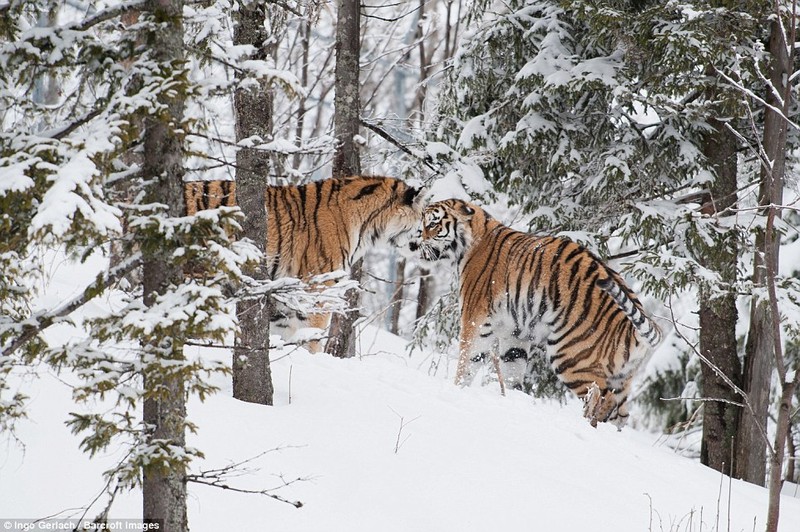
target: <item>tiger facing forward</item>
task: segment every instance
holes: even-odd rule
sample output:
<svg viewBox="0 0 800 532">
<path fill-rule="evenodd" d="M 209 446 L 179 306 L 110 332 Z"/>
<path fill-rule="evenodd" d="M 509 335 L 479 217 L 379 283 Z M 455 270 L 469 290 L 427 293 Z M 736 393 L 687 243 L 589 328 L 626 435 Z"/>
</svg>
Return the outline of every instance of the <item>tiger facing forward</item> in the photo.
<svg viewBox="0 0 800 532">
<path fill-rule="evenodd" d="M 402 248 L 418 230 L 423 208 L 423 195 L 419 189 L 410 186 L 401 180 L 387 177 L 354 176 L 346 178 L 333 178 L 296 186 L 265 186 L 265 202 L 267 214 L 267 233 L 266 250 L 268 271 L 271 278 L 294 277 L 307 280 L 315 275 L 346 269 L 363 256 L 368 249 L 380 243 L 388 243 Z M 230 200 L 234 182 L 186 182 L 184 189 L 188 215 L 199 210 L 233 204 Z M 277 324 L 284 338 L 289 338 L 300 326 L 326 329 L 330 319 L 330 314 L 298 315 L 280 307 L 274 318 L 281 318 Z M 319 342 L 312 342 L 308 345 L 312 351 L 319 351 Z"/>
<path fill-rule="evenodd" d="M 585 402 L 584 414 L 592 423 L 610 421 L 622 428 L 629 414 L 626 404 L 635 373 L 661 339 L 661 331 L 645 313 L 641 304 L 619 275 L 578 244 L 562 238 L 537 236 L 517 231 L 503 225 L 478 206 L 460 200 L 450 199 L 429 205 L 424 212 L 421 250 L 424 260 L 448 260 L 458 267 L 461 311 L 460 355 L 456 373 L 456 384 L 465 384 L 473 379 L 476 363 L 492 354 L 496 341 L 505 367 L 517 372 L 509 376 L 513 384 L 520 384 L 519 365 L 515 359 L 522 354 L 524 368 L 539 352 L 543 352 L 560 381 Z"/>
</svg>

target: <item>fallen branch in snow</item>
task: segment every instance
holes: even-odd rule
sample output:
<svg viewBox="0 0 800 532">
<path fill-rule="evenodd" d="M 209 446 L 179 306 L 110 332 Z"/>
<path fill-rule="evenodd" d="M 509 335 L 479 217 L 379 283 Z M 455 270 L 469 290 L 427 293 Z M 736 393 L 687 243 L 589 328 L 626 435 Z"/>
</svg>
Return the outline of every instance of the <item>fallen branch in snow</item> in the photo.
<svg viewBox="0 0 800 532">
<path fill-rule="evenodd" d="M 251 489 L 235 487 L 229 484 L 229 479 L 253 472 L 242 468 L 243 465 L 254 461 L 268 453 L 282 449 L 285 447 L 278 447 L 261 453 L 255 456 L 239 462 L 231 464 L 222 468 L 208 470 L 195 474 L 190 474 L 186 476 L 186 481 L 218 488 L 225 490 L 241 493 L 261 495 L 271 498 L 277 501 L 286 503 L 297 508 L 303 507 L 303 503 L 297 500 L 293 501 L 272 492 L 282 488 L 287 487 L 297 482 L 309 480 L 303 476 L 286 482 L 280 475 L 283 484 L 275 488 L 257 489 Z"/>
<path fill-rule="evenodd" d="M 407 422 L 406 422 L 404 417 L 390 407 L 393 413 L 398 416 L 400 420 L 400 424 L 395 444 L 394 451 L 395 454 L 398 454 L 400 447 L 411 437 L 408 435 L 404 438 L 402 438 L 402 433 L 404 428 L 412 423 L 421 417 L 420 415 L 416 417 Z"/>
</svg>

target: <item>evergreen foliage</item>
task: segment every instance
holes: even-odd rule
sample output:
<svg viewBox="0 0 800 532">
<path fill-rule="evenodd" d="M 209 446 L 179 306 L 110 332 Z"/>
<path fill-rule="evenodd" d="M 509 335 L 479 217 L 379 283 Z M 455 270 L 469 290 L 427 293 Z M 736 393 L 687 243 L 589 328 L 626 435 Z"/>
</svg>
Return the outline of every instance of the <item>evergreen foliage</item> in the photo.
<svg viewBox="0 0 800 532">
<path fill-rule="evenodd" d="M 711 299 L 723 294 L 765 294 L 763 287 L 753 286 L 746 273 L 746 258 L 754 247 L 754 233 L 766 220 L 753 209 L 759 166 L 753 158 L 759 151 L 762 115 L 760 95 L 769 58 L 764 49 L 772 6 L 759 2 L 665 2 L 518 0 L 500 3 L 479 0 L 471 4 L 467 30 L 448 70 L 431 139 L 454 148 L 448 155 L 447 177 L 458 179 L 472 196 L 490 203 L 496 200 L 519 205 L 531 231 L 569 235 L 608 259 L 625 274 L 638 280 L 640 289 L 669 305 L 697 289 Z M 716 125 L 734 132 L 737 144 L 739 189 L 734 208 L 708 213 L 702 209 L 717 175 L 703 148 L 706 138 Z M 724 250 L 742 258 L 736 273 L 719 272 L 707 258 Z M 790 278 L 782 278 L 778 284 L 787 319 L 795 314 L 796 292 Z M 662 420 L 678 419 L 668 405 Z M 670 312 L 661 308 L 656 314 L 665 317 Z"/>
</svg>

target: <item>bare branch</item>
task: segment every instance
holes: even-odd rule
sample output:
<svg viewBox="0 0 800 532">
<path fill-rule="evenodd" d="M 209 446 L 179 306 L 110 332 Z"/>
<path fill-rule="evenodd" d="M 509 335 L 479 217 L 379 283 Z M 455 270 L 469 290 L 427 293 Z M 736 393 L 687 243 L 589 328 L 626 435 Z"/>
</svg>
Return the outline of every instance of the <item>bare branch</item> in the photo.
<svg viewBox="0 0 800 532">
<path fill-rule="evenodd" d="M 672 303 L 670 294 L 670 302 L 668 306 L 673 324 L 675 325 L 674 330 L 677 335 L 686 345 L 690 347 L 695 355 L 705 364 L 738 395 L 742 397 L 744 405 L 752 415 L 771 455 L 775 453 L 765 428 L 759 423 L 748 397 L 746 393 L 738 386 L 718 367 L 700 352 L 696 345 L 691 343 L 683 334 L 677 326 L 678 323 L 674 315 Z"/>
<path fill-rule="evenodd" d="M 96 108 L 79 117 L 73 122 L 66 126 L 48 131 L 42 133 L 42 136 L 51 138 L 57 140 L 61 140 L 80 127 L 91 121 L 102 113 L 103 108 Z"/>
<path fill-rule="evenodd" d="M 293 501 L 272 492 L 282 488 L 287 487 L 297 482 L 306 481 L 310 479 L 302 477 L 287 481 L 280 477 L 283 484 L 275 488 L 257 489 L 249 489 L 232 486 L 228 483 L 228 479 L 239 476 L 252 472 L 251 470 L 243 469 L 241 467 L 269 453 L 281 450 L 286 447 L 278 447 L 263 452 L 253 457 L 229 465 L 224 467 L 208 470 L 195 474 L 190 474 L 186 476 L 186 481 L 218 488 L 220 489 L 242 493 L 260 495 L 268 497 L 280 502 L 286 503 L 297 508 L 301 508 L 303 503 L 297 500 Z"/>
<path fill-rule="evenodd" d="M 388 133 L 377 125 L 362 119 L 360 121 L 363 126 L 379 135 L 381 137 L 405 153 L 420 160 L 436 174 L 442 174 L 441 169 L 435 167 L 432 163 L 430 157 L 426 156 L 422 156 L 418 153 L 416 153 Z"/>
<path fill-rule="evenodd" d="M 146 0 L 132 0 L 101 11 L 68 28 L 72 30 L 85 31 L 98 24 L 119 16 L 126 12 L 141 9 L 145 4 Z"/>
</svg>

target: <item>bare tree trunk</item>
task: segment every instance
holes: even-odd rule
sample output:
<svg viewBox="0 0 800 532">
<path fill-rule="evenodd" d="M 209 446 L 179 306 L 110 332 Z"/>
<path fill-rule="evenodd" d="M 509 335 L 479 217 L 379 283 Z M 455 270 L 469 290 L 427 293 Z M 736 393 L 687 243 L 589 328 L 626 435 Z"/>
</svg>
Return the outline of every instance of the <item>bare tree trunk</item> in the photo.
<svg viewBox="0 0 800 532">
<path fill-rule="evenodd" d="M 404 297 L 405 274 L 406 258 L 398 257 L 395 261 L 394 286 L 390 304 L 390 322 L 389 331 L 396 336 L 399 332 L 399 319 Z"/>
<path fill-rule="evenodd" d="M 764 359 L 773 358 L 780 383 L 781 397 L 777 414 L 775 437 L 770 456 L 768 482 L 769 497 L 766 532 L 777 532 L 780 512 L 780 495 L 783 482 L 783 467 L 787 441 L 791 434 L 790 427 L 795 390 L 800 383 L 800 372 L 796 366 L 793 374 L 788 372 L 784 362 L 776 284 L 779 261 L 780 235 L 775 229 L 775 219 L 782 215 L 779 207 L 782 203 L 787 149 L 787 119 L 792 97 L 792 88 L 789 84 L 794 72 L 794 51 L 796 44 L 797 1 L 792 3 L 791 29 L 788 35 L 782 24 L 782 15 L 779 11 L 772 23 L 769 46 L 769 50 L 773 58 L 770 74 L 771 87 L 782 96 L 781 116 L 772 109 L 765 110 L 764 149 L 767 161 L 771 161 L 771 167 L 762 171 L 761 204 L 767 206 L 767 221 L 763 236 L 763 277 L 769 296 L 767 307 L 762 310 L 766 313 L 761 334 L 771 337 L 771 352 L 753 353 Z M 772 92 L 768 90 L 768 102 L 777 101 Z M 769 117 L 775 121 L 768 124 Z M 756 347 L 762 342 L 754 341 Z M 765 383 L 769 384 L 769 374 Z"/>
<path fill-rule="evenodd" d="M 764 485 L 766 469 L 766 444 L 764 440 L 762 427 L 766 426 L 769 402 L 770 380 L 774 362 L 775 344 L 773 316 L 767 301 L 757 301 L 754 297 L 751 309 L 750 328 L 746 345 L 743 384 L 755 416 L 746 410 L 742 410 L 736 455 L 736 476 L 752 483 Z M 786 122 L 779 112 L 765 107 L 763 147 L 767 158 L 771 163 L 771 168 L 762 168 L 759 201 L 761 206 L 780 205 L 783 197 L 783 180 L 786 156 Z M 769 48 L 773 60 L 770 66 L 770 79 L 773 87 L 779 94 L 788 95 L 784 80 L 790 75 L 790 65 L 780 20 L 772 21 Z M 759 232 L 756 239 L 753 280 L 755 286 L 766 286 L 767 275 L 766 268 L 767 256 L 777 264 L 779 247 L 777 240 L 771 238 L 763 232 Z M 772 90 L 767 89 L 766 102 L 780 110 L 783 106 Z"/>
<path fill-rule="evenodd" d="M 430 272 L 428 269 L 420 268 L 419 272 L 420 276 L 417 299 L 416 319 L 419 319 L 426 314 L 429 309 L 431 296 L 433 289 L 432 279 L 430 277 Z"/>
<path fill-rule="evenodd" d="M 245 300 L 237 303 L 237 315 L 241 330 L 233 355 L 233 397 L 244 401 L 268 405 L 273 404 L 273 388 L 269 358 L 270 303 L 267 297 L 263 300 Z M 245 216 L 242 226 L 244 237 L 250 239 L 262 253 L 266 253 L 267 215 L 265 203 L 265 191 L 271 160 L 266 152 L 242 147 L 237 153 L 236 163 L 237 201 Z M 238 88 L 234 96 L 237 141 L 256 135 L 265 140 L 272 134 L 272 100 L 269 87 L 263 82 L 256 87 Z M 234 31 L 234 45 L 253 45 L 256 50 L 252 59 L 265 60 L 268 54 L 266 42 L 268 36 L 265 24 L 267 18 L 265 1 L 241 5 L 236 15 L 236 25 Z M 249 274 L 256 280 L 264 280 L 268 278 L 264 263 Z"/>
<path fill-rule="evenodd" d="M 359 148 L 354 138 L 359 134 L 360 110 L 360 2 L 356 0 L 337 0 L 337 15 L 334 117 L 334 127 L 337 144 L 333 162 L 333 177 L 344 177 L 360 174 L 361 170 Z M 358 290 L 350 289 L 346 296 L 349 311 L 342 315 L 335 314 L 331 321 L 326 351 L 334 356 L 343 358 L 355 355 L 355 342 L 353 325 L 358 317 L 358 308 L 360 304 L 360 294 Z M 361 281 L 363 261 L 359 260 L 351 269 L 351 278 Z"/>
<path fill-rule="evenodd" d="M 176 131 L 183 119 L 184 104 L 180 90 L 169 95 L 163 92 L 159 99 L 164 107 L 159 116 L 149 116 L 145 119 L 143 172 L 146 178 L 155 180 L 148 191 L 148 201 L 166 204 L 168 208 L 167 216 L 178 217 L 184 214 L 183 183 L 183 159 L 182 138 Z M 180 373 L 158 378 L 158 383 L 146 378 L 144 385 L 146 396 L 144 403 L 143 421 L 148 428 L 148 441 L 165 441 L 177 447 L 185 446 L 186 391 Z M 161 521 L 166 532 L 182 532 L 188 530 L 186 507 L 186 481 L 184 468 L 177 466 L 167 469 L 163 467 L 143 468 L 143 520 L 148 521 Z M 147 46 L 155 61 L 164 68 L 182 68 L 183 52 L 182 0 L 150 0 L 145 8 L 159 24 L 147 37 Z M 144 304 L 152 305 L 157 295 L 165 293 L 171 284 L 180 284 L 183 277 L 182 269 L 174 265 L 167 254 L 158 250 L 146 249 L 143 264 Z M 183 356 L 182 338 L 167 338 L 157 345 L 145 346 L 148 350 L 161 359 L 181 360 Z"/>
<path fill-rule="evenodd" d="M 736 328 L 737 317 L 735 284 L 736 280 L 738 252 L 734 244 L 723 241 L 717 245 L 704 249 L 702 259 L 703 265 L 719 274 L 725 290 L 724 295 L 713 295 L 702 286 L 700 290 L 700 352 L 737 385 L 741 385 L 741 366 L 737 351 Z M 701 463 L 727 474 L 731 474 L 733 450 L 738 427 L 739 407 L 734 405 L 742 399 L 708 364 L 702 364 L 702 397 L 712 399 L 704 404 L 703 429 L 701 448 Z M 737 199 L 737 138 L 719 121 L 713 118 L 709 121 L 715 129 L 704 138 L 704 152 L 715 172 L 715 179 L 707 196 L 703 201 L 702 213 L 711 216 L 724 216 L 724 211 L 735 204 Z"/>
<path fill-rule="evenodd" d="M 309 69 L 309 56 L 312 25 L 311 18 L 309 13 L 311 8 L 307 6 L 306 11 L 306 20 L 302 23 L 301 30 L 302 61 L 300 82 L 303 87 L 308 87 L 309 83 L 309 79 L 308 75 Z M 296 129 L 296 138 L 298 142 L 304 137 L 305 119 L 308 109 L 305 95 L 299 95 L 298 115 Z M 295 171 L 299 171 L 301 162 L 301 153 L 295 153 L 293 159 L 292 166 Z"/>
<path fill-rule="evenodd" d="M 790 435 L 791 412 L 793 407 L 792 402 L 794 393 L 800 381 L 800 372 L 797 372 L 793 381 L 788 383 L 784 382 L 781 399 L 779 406 L 774 445 L 774 450 L 770 458 L 770 473 L 768 481 L 769 497 L 767 521 L 766 532 L 777 532 L 780 509 L 780 494 L 783 482 L 782 472 L 785 455 L 786 443 Z"/>
<path fill-rule="evenodd" d="M 335 109 L 334 126 L 337 145 L 333 162 L 333 177 L 344 177 L 360 174 L 361 170 L 359 147 L 354 139 L 359 133 L 361 105 L 360 99 L 360 0 L 337 0 L 337 28 L 336 37 L 335 94 L 334 103 Z"/>
<path fill-rule="evenodd" d="M 796 471 L 797 451 L 797 447 L 794 438 L 794 432 L 792 424 L 789 422 L 787 429 L 787 447 L 788 461 L 786 474 L 784 479 L 790 482 L 796 482 Z"/>
<path fill-rule="evenodd" d="M 418 116 L 421 128 L 424 129 L 426 97 L 427 97 L 427 88 L 426 79 L 429 68 L 429 58 L 426 56 L 424 44 L 421 39 L 419 46 L 419 54 L 420 68 L 419 72 L 420 80 L 417 102 L 419 107 Z M 430 304 L 431 296 L 434 286 L 428 269 L 420 268 L 419 272 L 420 276 L 417 297 L 416 319 L 418 320 L 425 315 Z M 450 46 L 451 29 L 450 20 L 452 1 L 447 1 L 447 15 L 445 35 L 447 41 L 445 47 L 445 60 L 449 59 L 455 47 L 455 40 L 456 36 L 454 33 L 452 38 L 453 46 Z M 424 8 L 424 0 L 420 0 L 419 7 L 421 17 Z"/>
</svg>

